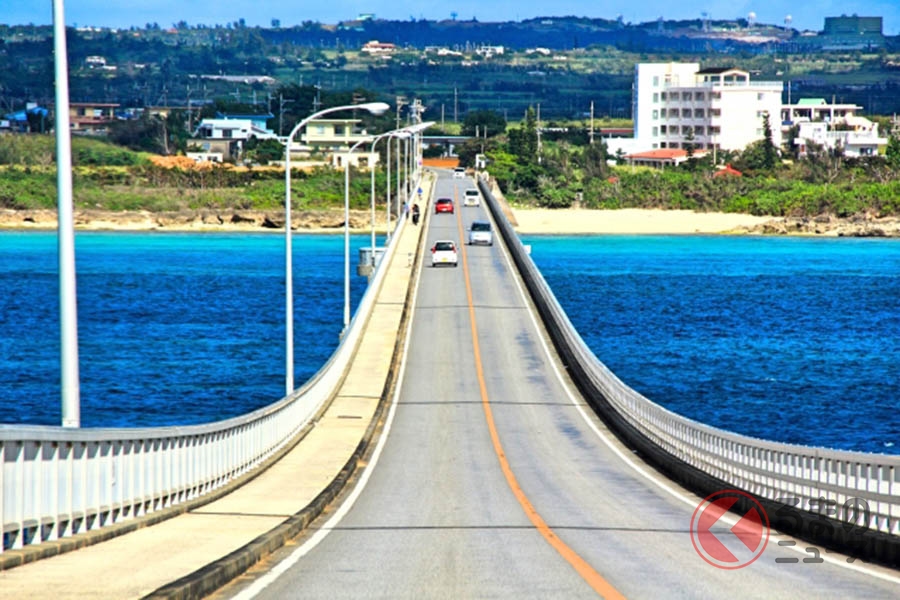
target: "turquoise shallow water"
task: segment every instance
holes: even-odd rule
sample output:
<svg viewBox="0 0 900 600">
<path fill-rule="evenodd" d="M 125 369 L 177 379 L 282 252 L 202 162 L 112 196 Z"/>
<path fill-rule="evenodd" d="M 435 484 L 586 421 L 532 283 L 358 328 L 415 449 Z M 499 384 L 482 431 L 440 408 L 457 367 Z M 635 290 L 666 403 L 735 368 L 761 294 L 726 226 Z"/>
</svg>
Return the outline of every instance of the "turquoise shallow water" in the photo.
<svg viewBox="0 0 900 600">
<path fill-rule="evenodd" d="M 264 234 L 78 233 L 76 240 L 82 426 L 147 426 L 200 423 L 238 415 L 278 400 L 284 394 L 284 236 Z M 0 232 L 0 423 L 60 424 L 57 247 L 55 233 Z M 319 369 L 337 346 L 343 312 L 343 237 L 339 235 L 294 236 L 295 380 L 299 385 Z M 351 295 L 354 308 L 365 289 L 365 279 L 355 275 L 358 246 L 369 245 L 369 236 L 353 236 L 351 259 Z"/>
<path fill-rule="evenodd" d="M 757 437 L 864 451 L 898 453 L 900 438 L 900 241 L 878 240 L 678 236 L 610 236 L 586 237 L 528 236 L 534 258 L 572 320 L 596 354 L 627 383 L 655 401 L 691 418 Z M 77 245 L 82 422 L 84 427 L 189 424 L 235 416 L 277 400 L 284 394 L 283 236 L 263 235 L 78 233 Z M 0 232 L 0 423 L 59 424 L 58 328 L 56 239 L 53 233 Z M 336 347 L 342 319 L 343 237 L 305 235 L 294 237 L 296 379 L 299 384 L 317 371 Z M 364 291 L 365 281 L 355 275 L 356 247 L 368 244 L 368 236 L 353 237 L 353 306 Z"/>
<path fill-rule="evenodd" d="M 897 453 L 900 440 L 900 244 L 897 240 L 674 236 L 530 237 L 522 241 L 532 245 L 532 256 L 575 325 L 595 354 L 628 384 L 651 399 L 679 413 L 716 426 L 753 436 L 788 442 L 876 452 Z"/>
</svg>

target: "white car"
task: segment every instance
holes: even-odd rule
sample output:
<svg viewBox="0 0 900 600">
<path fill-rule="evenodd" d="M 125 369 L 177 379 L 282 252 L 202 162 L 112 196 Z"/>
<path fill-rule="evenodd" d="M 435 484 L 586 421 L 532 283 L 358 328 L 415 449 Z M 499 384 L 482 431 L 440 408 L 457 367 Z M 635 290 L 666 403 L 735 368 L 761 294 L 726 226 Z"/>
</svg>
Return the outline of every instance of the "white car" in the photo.
<svg viewBox="0 0 900 600">
<path fill-rule="evenodd" d="M 478 190 L 474 188 L 470 188 L 465 190 L 464 197 L 463 206 L 480 206 L 480 195 Z"/>
<path fill-rule="evenodd" d="M 465 178 L 466 172 L 465 173 L 465 168 L 461 167 L 456 167 L 458 168 L 454 168 L 453 174 L 453 178 L 457 179 L 461 179 Z"/>
<path fill-rule="evenodd" d="M 486 221 L 473 221 L 468 231 L 468 245 L 477 245 L 481 244 L 491 246 L 493 245 L 493 237 L 491 224 Z"/>
<path fill-rule="evenodd" d="M 432 267 L 440 265 L 451 265 L 454 267 L 458 267 L 458 254 L 455 242 L 450 240 L 438 240 L 431 249 L 432 257 Z"/>
</svg>

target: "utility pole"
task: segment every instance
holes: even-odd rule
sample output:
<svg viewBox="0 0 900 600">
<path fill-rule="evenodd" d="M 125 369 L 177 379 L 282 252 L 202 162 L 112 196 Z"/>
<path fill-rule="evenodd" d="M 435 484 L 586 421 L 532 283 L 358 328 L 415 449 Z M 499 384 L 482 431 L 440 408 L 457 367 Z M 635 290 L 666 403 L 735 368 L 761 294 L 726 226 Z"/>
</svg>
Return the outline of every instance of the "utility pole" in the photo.
<svg viewBox="0 0 900 600">
<path fill-rule="evenodd" d="M 285 104 L 288 103 L 294 102 L 294 100 L 285 100 L 282 92 L 279 96 L 279 136 L 283 136 L 283 123 L 285 108 Z"/>
<path fill-rule="evenodd" d="M 537 117 L 536 130 L 537 142 L 538 164 L 542 164 L 542 158 L 541 153 L 542 153 L 541 130 L 540 103 L 537 103 L 537 112 L 536 119 Z"/>
<path fill-rule="evenodd" d="M 458 90 L 457 86 L 454 86 L 454 106 L 453 110 L 454 118 L 454 123 L 458 123 Z"/>
<path fill-rule="evenodd" d="M 590 119 L 589 142 L 592 146 L 594 142 L 594 103 L 595 102 L 591 101 L 590 106 Z"/>
<path fill-rule="evenodd" d="M 409 104 L 405 97 L 397 95 L 396 98 L 396 129 L 400 129 L 400 115 L 402 107 Z"/>
</svg>

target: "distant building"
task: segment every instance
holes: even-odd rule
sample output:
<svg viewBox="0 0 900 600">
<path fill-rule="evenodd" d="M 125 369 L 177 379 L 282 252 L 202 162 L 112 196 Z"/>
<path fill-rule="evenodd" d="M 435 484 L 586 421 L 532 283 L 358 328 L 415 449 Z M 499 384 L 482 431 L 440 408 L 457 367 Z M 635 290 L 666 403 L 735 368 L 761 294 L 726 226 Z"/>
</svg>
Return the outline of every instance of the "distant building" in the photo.
<svg viewBox="0 0 900 600">
<path fill-rule="evenodd" d="M 77 102 L 71 102 L 69 109 L 70 126 L 73 133 L 98 134 L 105 134 L 110 124 L 116 120 L 116 111 L 121 105 L 117 103 Z"/>
<path fill-rule="evenodd" d="M 265 127 L 266 115 L 248 115 L 243 118 L 236 118 L 233 114 L 225 118 L 207 118 L 202 120 L 187 144 L 201 148 L 201 152 L 197 153 L 206 156 L 205 160 L 209 160 L 208 155 L 220 156 L 221 160 L 238 159 L 242 156 L 245 143 L 253 137 L 260 140 L 269 139 L 279 139 L 278 135 Z"/>
<path fill-rule="evenodd" d="M 741 151 L 753 142 L 764 138 L 764 117 L 769 114 L 773 142 L 778 148 L 782 140 L 778 119 L 781 113 L 782 82 L 770 81 L 752 81 L 749 72 L 735 68 L 719 68 L 701 69 L 697 63 L 641 63 L 636 66 L 634 119 L 635 123 L 635 146 L 643 150 L 685 148 L 689 145 L 697 150 L 723 149 Z"/>
<path fill-rule="evenodd" d="M 675 148 L 660 149 L 645 151 L 626 155 L 625 157 L 630 165 L 641 166 L 646 166 L 663 169 L 668 166 L 677 166 L 689 160 L 690 156 L 687 150 Z M 700 158 L 706 155 L 707 151 L 698 151 L 693 153 L 693 157 Z"/>
<path fill-rule="evenodd" d="M 839 17 L 826 17 L 823 31 L 823 35 L 883 35 L 883 17 L 861 17 L 856 15 L 850 16 L 843 15 Z"/>
<path fill-rule="evenodd" d="M 793 105 L 782 106 L 782 126 L 786 128 L 798 126 L 798 134 L 793 143 L 798 147 L 799 155 L 805 155 L 813 144 L 830 151 L 840 148 L 845 156 L 855 157 L 876 155 L 888 142 L 887 138 L 879 136 L 878 124 L 858 115 L 862 108 L 852 104 L 828 104 L 823 98 L 802 99 Z"/>
<path fill-rule="evenodd" d="M 383 43 L 376 40 L 372 40 L 363 45 L 360 51 L 371 55 L 382 54 L 393 54 L 396 50 L 395 44 L 389 43 Z"/>
<path fill-rule="evenodd" d="M 308 122 L 301 137 L 302 145 L 298 147 L 292 144 L 291 149 L 292 157 L 296 154 L 302 157 L 313 158 L 319 157 L 329 160 L 334 168 L 343 168 L 346 161 L 350 161 L 353 166 L 360 167 L 363 163 L 369 169 L 378 163 L 378 154 L 367 151 L 365 142 L 374 139 L 361 125 L 361 119 L 318 119 Z M 349 153 L 351 147 L 359 142 L 363 142 L 355 152 Z"/>
</svg>

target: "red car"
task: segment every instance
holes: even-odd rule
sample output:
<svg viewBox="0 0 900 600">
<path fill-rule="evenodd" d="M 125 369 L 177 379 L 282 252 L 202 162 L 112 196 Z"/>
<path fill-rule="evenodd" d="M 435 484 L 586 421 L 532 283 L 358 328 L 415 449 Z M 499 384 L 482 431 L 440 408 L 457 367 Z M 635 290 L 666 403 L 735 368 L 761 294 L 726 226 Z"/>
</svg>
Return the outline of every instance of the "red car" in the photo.
<svg viewBox="0 0 900 600">
<path fill-rule="evenodd" d="M 454 213 L 454 207 L 453 200 L 449 198 L 440 198 L 436 200 L 435 207 L 435 214 L 442 213 Z"/>
</svg>

